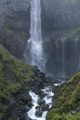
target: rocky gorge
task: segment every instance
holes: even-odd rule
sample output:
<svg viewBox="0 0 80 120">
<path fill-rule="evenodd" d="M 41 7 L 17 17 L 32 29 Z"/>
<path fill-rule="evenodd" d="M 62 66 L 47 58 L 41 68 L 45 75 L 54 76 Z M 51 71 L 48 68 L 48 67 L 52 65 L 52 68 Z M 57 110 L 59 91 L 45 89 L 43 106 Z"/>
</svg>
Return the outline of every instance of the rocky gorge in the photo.
<svg viewBox="0 0 80 120">
<path fill-rule="evenodd" d="M 66 0 L 32 0 L 34 1 L 26 0 L 18 0 L 20 1 L 14 0 L 4 0 L 0 2 L 0 120 L 79 120 L 80 118 L 80 60 L 80 6 L 80 0 L 70 0 L 72 1 Z M 25 58 L 26 55 L 26 60 Z"/>
<path fill-rule="evenodd" d="M 30 106 L 32 106 L 31 98 L 28 92 L 29 90 L 34 88 L 34 90 L 36 90 L 40 89 L 43 85 L 43 84 L 46 79 L 44 74 L 39 71 L 37 67 L 32 67 L 18 60 L 14 57 L 5 49 L 4 49 L 2 45 L 0 45 L 0 119 L 4 120 L 8 120 L 10 119 L 14 120 L 19 118 L 20 120 L 25 119 L 26 119 L 26 113 L 30 108 Z"/>
<path fill-rule="evenodd" d="M 36 67 L 31 67 L 31 66 L 24 63 L 14 57 L 1 45 L 0 46 L 0 119 L 3 120 L 31 120 L 31 117 L 30 119 L 28 115 L 27 117 L 27 113 L 31 108 L 33 106 L 31 97 L 29 93 L 29 91 L 32 91 L 38 95 L 39 95 L 40 98 L 38 102 L 39 104 L 39 106 L 37 106 L 37 113 L 36 113 L 38 117 L 42 117 L 41 116 L 43 112 L 43 111 L 47 111 L 50 109 L 48 103 L 45 104 L 45 99 L 43 100 L 41 99 L 45 98 L 46 93 L 47 92 L 49 92 L 49 90 L 47 89 L 49 86 L 50 91 L 53 91 L 53 87 L 54 89 L 54 93 L 59 93 L 59 91 L 62 85 L 65 81 L 63 82 L 60 80 L 55 81 L 50 78 L 46 77 L 44 73 L 40 72 L 40 70 L 35 66 Z M 50 106 L 52 106 L 51 103 L 52 103 L 51 100 L 52 99 L 51 97 L 49 98 L 48 97 L 46 102 L 48 102 L 48 98 L 49 100 L 50 98 L 50 103 L 49 101 Z M 57 97 L 53 97 L 56 98 L 52 101 L 56 102 Z M 49 94 L 53 94 L 51 96 L 55 95 L 53 93 L 49 93 Z M 44 92 L 43 91 L 47 90 Z M 58 86 L 58 90 L 57 88 Z"/>
<path fill-rule="evenodd" d="M 57 80 L 50 77 L 46 77 L 44 73 L 40 72 L 40 70 L 36 67 L 37 66 L 33 67 L 22 62 L 14 57 L 1 45 L 0 46 L 0 119 L 3 120 L 32 120 L 35 118 L 41 120 L 46 120 L 46 116 L 47 114 L 47 119 L 48 120 L 64 120 L 62 119 L 71 120 L 79 120 L 80 118 L 80 113 L 79 115 L 80 110 L 80 106 L 79 108 L 80 102 L 80 94 L 79 96 L 80 90 L 80 84 L 79 86 L 80 80 L 80 72 L 73 76 L 69 81 L 66 79 L 57 79 Z M 32 112 L 32 110 L 34 107 L 33 100 L 32 95 L 36 96 L 35 98 L 36 100 L 38 95 L 38 98 L 39 96 L 37 103 L 38 101 L 38 105 L 36 107 L 36 114 L 34 117 L 34 112 Z M 49 111 L 48 116 L 47 113 L 48 111 Z M 32 90 L 32 94 L 31 92 Z M 30 112 L 31 110 L 31 114 Z M 32 115 L 33 113 L 33 117 Z"/>
</svg>

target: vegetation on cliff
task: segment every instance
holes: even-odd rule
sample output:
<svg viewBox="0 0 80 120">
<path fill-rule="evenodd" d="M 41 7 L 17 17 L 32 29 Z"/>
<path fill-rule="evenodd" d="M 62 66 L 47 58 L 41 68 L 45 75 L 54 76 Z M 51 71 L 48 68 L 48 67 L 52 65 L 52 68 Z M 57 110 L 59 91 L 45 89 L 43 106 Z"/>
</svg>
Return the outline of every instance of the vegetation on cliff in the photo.
<svg viewBox="0 0 80 120">
<path fill-rule="evenodd" d="M 50 110 L 47 116 L 47 120 L 80 120 L 80 72 L 78 73 L 71 78 L 67 83 L 60 91 L 60 95 L 59 99 L 57 103 L 54 107 L 54 108 Z"/>
<path fill-rule="evenodd" d="M 8 110 L 10 106 L 15 106 L 15 96 L 21 91 L 19 90 L 24 91 L 27 93 L 29 86 L 29 81 L 33 81 L 32 77 L 31 77 L 33 74 L 34 67 L 31 66 L 24 63 L 17 59 L 13 56 L 1 45 L 0 46 L 0 120 L 1 120 L 1 118 L 5 115 L 7 110 Z M 21 105 L 24 103 L 20 103 Z"/>
<path fill-rule="evenodd" d="M 71 33 L 70 30 L 67 36 L 68 41 L 69 40 L 73 40 L 77 38 L 80 39 L 80 27 L 78 27 L 72 30 L 71 29 Z"/>
</svg>

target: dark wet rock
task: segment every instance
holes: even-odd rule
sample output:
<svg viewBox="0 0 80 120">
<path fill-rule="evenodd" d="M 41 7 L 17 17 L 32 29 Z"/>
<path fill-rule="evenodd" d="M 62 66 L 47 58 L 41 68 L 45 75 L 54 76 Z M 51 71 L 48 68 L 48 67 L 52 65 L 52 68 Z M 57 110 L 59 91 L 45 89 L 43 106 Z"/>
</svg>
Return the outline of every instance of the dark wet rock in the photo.
<svg viewBox="0 0 80 120">
<path fill-rule="evenodd" d="M 40 106 L 37 106 L 36 108 L 37 110 L 40 109 Z"/>
<path fill-rule="evenodd" d="M 33 105 L 31 101 L 30 101 L 27 103 L 29 107 L 32 107 Z"/>
<path fill-rule="evenodd" d="M 49 105 L 45 104 L 45 101 L 43 100 L 39 100 L 38 104 L 39 102 L 39 106 L 36 107 L 36 109 L 40 109 L 40 107 L 42 111 L 47 111 L 49 109 Z"/>
<path fill-rule="evenodd" d="M 26 114 L 23 113 L 19 120 L 26 120 Z"/>
<path fill-rule="evenodd" d="M 22 110 L 21 108 L 19 112 L 18 110 L 18 114 L 19 120 L 31 120 L 27 115 L 26 113 L 28 109 L 27 107 L 23 107 Z"/>
<path fill-rule="evenodd" d="M 28 105 L 25 106 L 27 112 L 28 111 L 29 111 L 31 107 Z"/>
<path fill-rule="evenodd" d="M 32 90 L 38 95 L 41 95 L 41 92 L 39 88 L 36 88 Z M 39 89 L 39 90 L 38 91 L 38 89 Z"/>
<path fill-rule="evenodd" d="M 36 111 L 36 115 L 37 117 L 41 117 L 43 112 L 41 107 Z"/>
<path fill-rule="evenodd" d="M 0 97 L 2 103 L 5 105 L 9 103 L 9 99 L 8 101 L 5 97 Z"/>
<path fill-rule="evenodd" d="M 49 109 L 49 105 L 42 104 L 42 109 L 43 111 L 47 111 Z"/>
<path fill-rule="evenodd" d="M 39 105 L 45 104 L 45 101 L 40 99 L 38 102 Z"/>
<path fill-rule="evenodd" d="M 79 106 L 69 112 L 70 113 L 74 115 L 75 114 L 80 110 L 80 104 Z"/>
<path fill-rule="evenodd" d="M 26 116 L 25 120 L 33 120 L 28 116 L 26 114 Z"/>
<path fill-rule="evenodd" d="M 26 103 L 29 101 L 30 103 L 31 99 L 31 98 L 29 94 L 23 94 L 22 96 L 22 100 L 25 104 Z"/>
<path fill-rule="evenodd" d="M 0 56 L 0 61 L 3 60 L 3 57 L 1 53 Z"/>
</svg>

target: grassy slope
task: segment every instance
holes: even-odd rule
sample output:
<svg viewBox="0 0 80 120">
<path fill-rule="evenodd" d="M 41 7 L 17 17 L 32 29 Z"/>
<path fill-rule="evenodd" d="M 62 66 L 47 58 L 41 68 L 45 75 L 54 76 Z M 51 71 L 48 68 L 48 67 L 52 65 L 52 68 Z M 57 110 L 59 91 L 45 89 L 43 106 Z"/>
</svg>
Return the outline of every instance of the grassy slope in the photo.
<svg viewBox="0 0 80 120">
<path fill-rule="evenodd" d="M 0 45 L 0 119 L 1 119 L 8 107 L 8 104 L 14 104 L 14 99 L 12 95 L 17 93 L 20 89 L 23 84 L 26 84 L 25 90 L 27 91 L 28 87 L 29 87 L 28 82 L 29 81 L 33 79 L 29 76 L 33 75 L 33 70 L 34 68 L 29 65 L 26 64 L 22 62 L 14 57 L 5 49 L 4 49 L 2 45 Z"/>
<path fill-rule="evenodd" d="M 73 115 L 69 113 L 71 110 L 75 110 L 79 105 L 80 107 L 80 72 L 78 73 L 71 78 L 66 85 L 62 88 L 60 92 L 60 96 L 58 102 L 54 107 L 52 110 L 50 110 L 47 116 L 47 120 L 63 120 L 64 117 L 64 120 L 80 120 L 80 111 L 79 111 L 74 115 Z"/>
</svg>

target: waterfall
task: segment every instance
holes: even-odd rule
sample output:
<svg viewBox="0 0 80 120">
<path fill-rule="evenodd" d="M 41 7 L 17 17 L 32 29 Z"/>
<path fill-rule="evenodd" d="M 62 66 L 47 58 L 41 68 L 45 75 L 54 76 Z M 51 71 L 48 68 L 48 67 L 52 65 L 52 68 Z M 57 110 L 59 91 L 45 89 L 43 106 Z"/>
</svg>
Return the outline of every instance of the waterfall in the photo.
<svg viewBox="0 0 80 120">
<path fill-rule="evenodd" d="M 63 67 L 62 70 L 63 68 L 62 73 L 63 71 L 62 75 L 64 78 L 65 76 L 65 39 L 67 38 L 63 37 L 61 41 L 62 41 L 62 62 L 63 66 L 62 64 Z"/>
<path fill-rule="evenodd" d="M 34 66 L 34 65 L 38 66 L 41 71 L 44 71 L 45 66 L 45 62 L 43 54 L 43 45 L 41 31 L 41 4 L 40 0 L 31 0 L 31 16 L 30 31 L 30 38 L 27 43 L 27 50 L 26 48 L 24 56 L 26 61 L 30 64 Z"/>
<path fill-rule="evenodd" d="M 77 61 L 78 65 L 78 70 L 80 70 L 80 57 L 78 49 L 78 38 L 76 37 L 74 42 L 75 46 L 75 61 Z"/>
<path fill-rule="evenodd" d="M 75 45 L 75 55 L 77 59 L 78 46 L 78 38 L 75 38 L 75 43 L 74 41 Z"/>
<path fill-rule="evenodd" d="M 56 45 L 56 52 L 57 64 L 57 73 L 59 76 L 59 41 L 57 39 L 55 43 Z"/>
</svg>

